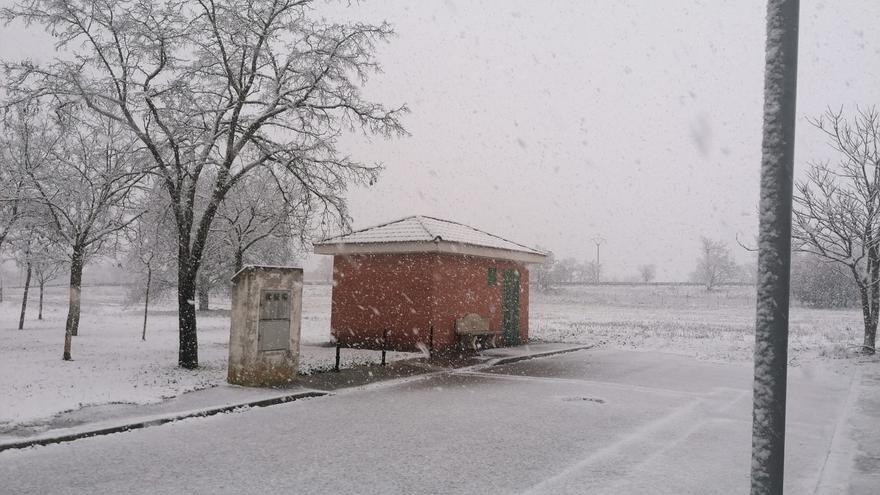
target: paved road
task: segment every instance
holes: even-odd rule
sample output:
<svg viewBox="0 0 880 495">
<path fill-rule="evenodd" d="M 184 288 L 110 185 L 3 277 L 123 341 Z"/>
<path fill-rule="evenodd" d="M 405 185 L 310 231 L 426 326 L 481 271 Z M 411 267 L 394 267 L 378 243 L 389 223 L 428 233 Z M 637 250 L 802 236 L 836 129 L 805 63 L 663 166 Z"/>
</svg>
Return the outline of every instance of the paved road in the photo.
<svg viewBox="0 0 880 495">
<path fill-rule="evenodd" d="M 705 363 L 674 355 L 600 350 L 577 352 L 486 369 L 482 371 L 436 375 L 267 408 L 180 422 L 148 429 L 15 452 L 0 452 L 0 491 L 11 493 L 276 493 L 639 493 L 748 493 L 750 434 L 750 366 Z M 814 493 L 832 438 L 847 403 L 848 377 L 798 367 L 791 372 L 786 493 Z"/>
</svg>

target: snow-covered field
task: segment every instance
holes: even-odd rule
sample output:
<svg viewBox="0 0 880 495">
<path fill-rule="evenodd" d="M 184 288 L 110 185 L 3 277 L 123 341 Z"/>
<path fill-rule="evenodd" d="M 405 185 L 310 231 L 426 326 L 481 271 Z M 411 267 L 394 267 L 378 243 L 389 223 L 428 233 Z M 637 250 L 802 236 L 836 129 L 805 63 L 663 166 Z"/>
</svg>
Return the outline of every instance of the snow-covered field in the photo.
<svg viewBox="0 0 880 495">
<path fill-rule="evenodd" d="M 100 286 L 84 288 L 80 335 L 73 339 L 73 362 L 61 361 L 64 320 L 66 316 L 66 289 L 58 287 L 48 289 L 43 321 L 36 321 L 36 295 L 33 291 L 25 330 L 17 330 L 20 292 L 6 288 L 5 301 L 0 306 L 0 398 L 0 431 L 86 405 L 114 403 L 151 403 L 189 391 L 213 386 L 225 381 L 228 334 L 228 302 L 214 298 L 211 311 L 199 313 L 199 344 L 201 369 L 192 371 L 177 368 L 176 312 L 171 301 L 162 301 L 151 310 L 146 341 L 141 341 L 142 307 L 126 304 L 125 287 Z M 683 353 L 711 360 L 749 360 L 751 356 L 754 297 L 752 288 L 729 288 L 709 293 L 697 287 L 649 286 L 617 286 L 609 287 L 566 287 L 547 294 L 533 292 L 530 319 L 532 339 L 584 343 L 601 343 L 610 347 Z M 792 308 L 792 356 L 796 359 L 843 355 L 846 345 L 860 342 L 860 317 L 857 310 L 836 311 Z M 332 367 L 335 349 L 323 345 L 329 342 L 330 286 L 308 286 L 304 289 L 301 372 L 308 373 Z M 343 356 L 345 366 L 378 360 L 377 352 L 345 350 Z M 400 359 L 411 354 L 391 353 L 390 359 Z"/>
<path fill-rule="evenodd" d="M 685 354 L 712 361 L 751 361 L 754 341 L 755 287 L 725 287 L 709 292 L 699 286 L 647 286 L 594 286 L 557 288 L 547 293 L 532 292 L 533 301 L 530 311 L 530 335 L 533 339 L 557 342 L 584 343 L 600 343 L 613 348 L 636 350 L 655 350 Z M 795 304 L 790 311 L 790 358 L 794 362 L 822 357 L 842 357 L 853 352 L 852 346 L 861 343 L 862 323 L 860 311 L 856 308 L 841 310 L 812 309 Z"/>
</svg>

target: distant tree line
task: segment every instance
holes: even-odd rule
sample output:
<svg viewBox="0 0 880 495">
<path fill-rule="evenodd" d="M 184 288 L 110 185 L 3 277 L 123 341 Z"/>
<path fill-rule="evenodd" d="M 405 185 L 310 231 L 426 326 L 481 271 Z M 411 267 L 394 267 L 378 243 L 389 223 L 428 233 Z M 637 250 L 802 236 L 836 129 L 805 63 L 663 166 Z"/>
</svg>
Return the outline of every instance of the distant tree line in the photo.
<svg viewBox="0 0 880 495">
<path fill-rule="evenodd" d="M 720 286 L 733 283 L 754 283 L 754 266 L 736 264 L 728 247 L 722 242 L 703 237 L 701 241 L 701 254 L 698 259 L 696 267 L 689 277 L 691 283 L 704 285 L 707 290 L 713 290 Z M 549 255 L 544 263 L 531 268 L 532 279 L 539 289 L 548 289 L 557 284 L 594 284 L 610 281 L 601 279 L 602 268 L 593 261 L 580 261 L 572 257 L 557 259 L 552 252 L 545 250 Z M 636 266 L 633 274 L 623 279 L 624 283 L 637 283 L 648 284 L 655 281 L 657 274 L 657 265 L 648 263 Z"/>
</svg>

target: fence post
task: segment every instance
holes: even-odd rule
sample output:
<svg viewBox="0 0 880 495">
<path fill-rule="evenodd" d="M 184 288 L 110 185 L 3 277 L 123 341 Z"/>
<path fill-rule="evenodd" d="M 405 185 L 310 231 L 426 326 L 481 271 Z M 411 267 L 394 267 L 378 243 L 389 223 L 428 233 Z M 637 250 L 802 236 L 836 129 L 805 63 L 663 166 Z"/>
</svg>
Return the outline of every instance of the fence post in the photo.
<svg viewBox="0 0 880 495">
<path fill-rule="evenodd" d="M 387 328 L 383 330 L 382 352 L 381 355 L 381 366 L 385 366 L 386 364 L 386 360 L 387 338 L 388 330 Z"/>
<path fill-rule="evenodd" d="M 334 371 L 339 373 L 340 369 L 340 344 L 337 340 L 335 351 L 335 364 Z"/>
</svg>

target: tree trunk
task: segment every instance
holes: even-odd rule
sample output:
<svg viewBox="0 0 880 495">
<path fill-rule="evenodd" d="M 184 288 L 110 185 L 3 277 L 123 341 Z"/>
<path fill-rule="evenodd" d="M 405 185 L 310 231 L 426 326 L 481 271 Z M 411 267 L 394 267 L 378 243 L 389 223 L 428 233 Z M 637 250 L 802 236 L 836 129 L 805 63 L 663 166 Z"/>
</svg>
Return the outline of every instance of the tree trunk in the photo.
<svg viewBox="0 0 880 495">
<path fill-rule="evenodd" d="M 21 309 L 20 318 L 18 327 L 19 331 L 23 329 L 24 325 L 26 309 L 32 273 L 32 266 L 29 260 L 26 264 L 26 275 L 24 288 Z"/>
<path fill-rule="evenodd" d="M 69 297 L 69 306 L 66 324 L 66 335 L 77 336 L 81 309 L 81 289 L 82 275 L 84 264 L 84 248 L 80 246 L 76 246 L 73 251 L 70 268 Z"/>
<path fill-rule="evenodd" d="M 37 320 L 42 320 L 43 318 L 42 314 L 43 310 L 44 288 L 45 282 L 42 278 L 39 283 L 39 293 L 38 316 Z"/>
<path fill-rule="evenodd" d="M 197 287 L 198 303 L 198 311 L 209 311 L 209 286 L 208 282 L 206 278 L 201 275 L 198 279 Z"/>
<path fill-rule="evenodd" d="M 71 258 L 69 289 L 69 306 L 67 319 L 65 329 L 65 334 L 63 355 L 62 359 L 67 361 L 72 360 L 71 353 L 72 341 L 72 337 L 77 335 L 80 316 L 80 303 L 82 274 L 84 263 L 84 249 L 80 246 L 75 246 Z"/>
<path fill-rule="evenodd" d="M 864 334 L 863 349 L 866 353 L 871 354 L 875 353 L 875 348 L 877 325 L 878 324 L 876 316 L 870 320 L 866 319 L 864 325 Z"/>
<path fill-rule="evenodd" d="M 876 335 L 878 323 L 878 317 L 880 317 L 880 287 L 878 287 L 878 283 L 876 271 L 872 269 L 871 278 L 868 292 L 870 296 L 869 307 L 869 314 L 865 321 L 865 327 L 863 345 L 863 351 L 868 354 L 875 354 Z"/>
<path fill-rule="evenodd" d="M 875 346 L 876 334 L 878 323 L 878 317 L 880 317 L 880 255 L 876 243 L 871 241 L 868 253 L 870 280 L 870 302 L 871 316 L 870 321 L 866 321 L 866 325 L 864 339 L 864 350 L 870 354 L 875 354 Z M 872 231 L 872 241 L 876 238 Z"/>
<path fill-rule="evenodd" d="M 198 348 L 195 304 L 196 280 L 195 272 L 187 258 L 179 257 L 178 282 L 179 341 L 179 366 L 189 369 L 198 369 Z"/>
<path fill-rule="evenodd" d="M 856 278 L 860 296 L 864 327 L 863 352 L 870 354 L 874 353 L 878 318 L 876 312 L 872 310 L 872 301 L 876 299 L 880 293 L 877 288 L 872 288 L 869 280 L 867 284 L 864 281 Z M 858 277 L 858 272 L 855 266 L 850 266 L 853 273 Z"/>
<path fill-rule="evenodd" d="M 241 249 L 236 249 L 234 260 L 234 266 L 235 268 L 234 273 L 238 273 L 243 267 L 243 253 Z"/>
<path fill-rule="evenodd" d="M 151 265 L 149 263 L 147 266 L 147 277 L 145 295 L 144 319 L 143 323 L 142 336 L 142 341 L 145 341 L 145 337 L 146 333 L 148 316 L 148 310 L 150 294 L 151 283 L 152 273 Z"/>
</svg>

